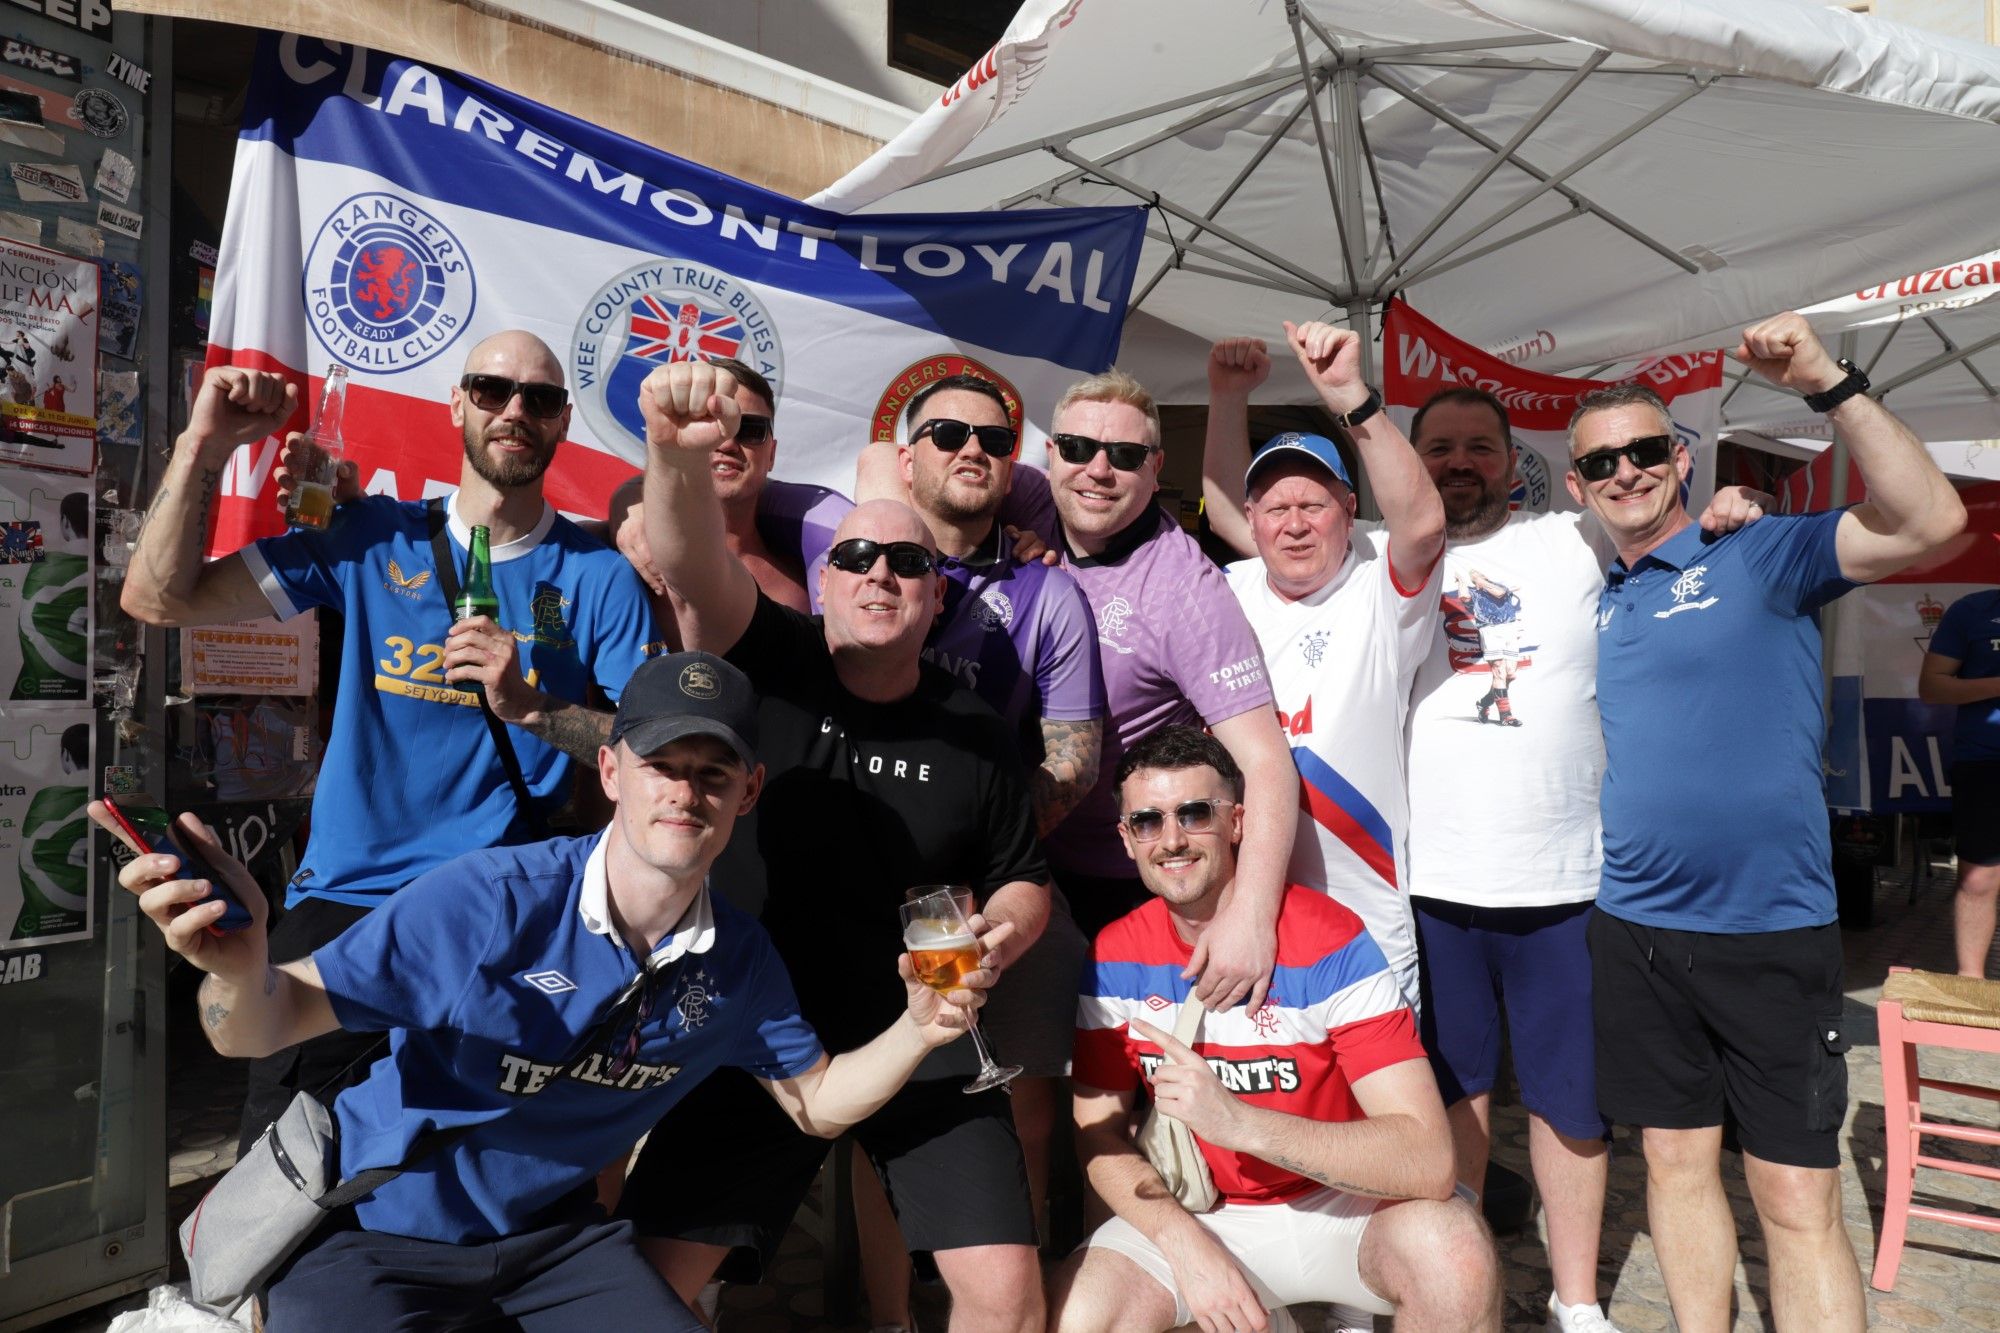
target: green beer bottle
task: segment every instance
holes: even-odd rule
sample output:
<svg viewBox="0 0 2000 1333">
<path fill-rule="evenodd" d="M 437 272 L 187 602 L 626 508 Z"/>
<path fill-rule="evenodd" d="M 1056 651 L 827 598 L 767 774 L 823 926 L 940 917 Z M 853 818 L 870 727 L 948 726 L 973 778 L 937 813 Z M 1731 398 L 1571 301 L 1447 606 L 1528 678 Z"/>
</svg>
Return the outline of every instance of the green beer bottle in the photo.
<svg viewBox="0 0 2000 1333">
<path fill-rule="evenodd" d="M 499 621 L 499 603 L 491 581 L 490 534 L 487 526 L 473 526 L 471 530 L 468 559 L 459 596 L 453 608 L 456 620 L 462 620 L 481 615 Z M 460 689 L 475 693 L 481 693 L 483 688 L 477 680 L 462 679 L 456 682 Z"/>
</svg>

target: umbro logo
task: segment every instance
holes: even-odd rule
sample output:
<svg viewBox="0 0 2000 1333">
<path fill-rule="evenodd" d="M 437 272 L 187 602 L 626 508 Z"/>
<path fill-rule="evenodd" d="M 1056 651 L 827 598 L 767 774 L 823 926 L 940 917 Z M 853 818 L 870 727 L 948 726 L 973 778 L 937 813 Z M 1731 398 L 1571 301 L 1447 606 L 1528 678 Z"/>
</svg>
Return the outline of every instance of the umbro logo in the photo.
<svg viewBox="0 0 2000 1333">
<path fill-rule="evenodd" d="M 1171 1007 L 1174 1003 L 1161 996 L 1155 994 L 1147 997 L 1144 1002 L 1147 1007 L 1155 1012 L 1159 1012 Z"/>
<path fill-rule="evenodd" d="M 545 994 L 554 995 L 575 991 L 577 988 L 575 983 L 558 971 L 552 969 L 522 975 L 523 979 Z"/>
</svg>

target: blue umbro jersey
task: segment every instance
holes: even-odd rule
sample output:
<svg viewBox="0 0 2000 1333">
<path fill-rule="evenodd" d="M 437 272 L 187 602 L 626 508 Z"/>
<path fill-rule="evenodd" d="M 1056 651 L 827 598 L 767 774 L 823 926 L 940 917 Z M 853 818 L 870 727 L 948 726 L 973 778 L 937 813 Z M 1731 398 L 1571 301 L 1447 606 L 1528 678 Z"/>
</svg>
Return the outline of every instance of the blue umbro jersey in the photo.
<svg viewBox="0 0 2000 1333">
<path fill-rule="evenodd" d="M 289 901 L 308 895 L 370 907 L 418 875 L 467 850 L 518 842 L 531 835 L 536 821 L 523 818 L 476 698 L 443 679 L 443 645 L 453 619 L 436 575 L 425 504 L 368 496 L 340 507 L 326 532 L 295 530 L 244 549 L 242 555 L 281 618 L 311 607 L 331 607 L 345 616 L 338 699 L 313 801 L 312 835 Z M 518 641 L 522 669 L 541 690 L 582 703 L 593 680 L 613 700 L 656 636 L 644 587 L 623 557 L 550 509 L 534 534 L 493 550 L 492 578 L 500 604 L 500 622 Z M 567 797 L 572 761 L 525 730 L 511 727 L 509 735 L 542 819 Z M 453 519 L 452 557 L 462 578 L 466 533 Z"/>
<path fill-rule="evenodd" d="M 1822 769 L 1823 689 L 1818 609 L 1856 586 L 1839 571 L 1834 535 L 1843 512 L 1771 517 L 1717 538 L 1692 524 L 1628 568 L 1614 562 L 1599 602 L 1597 683 L 1607 760 L 1602 792 L 1604 863 L 1598 907 L 1612 915 L 1644 925 L 1715 933 L 1753 933 L 1824 925 L 1837 917 Z"/>
<path fill-rule="evenodd" d="M 1964 679 L 1989 679 L 2000 675 L 2000 587 L 1974 592 L 1953 602 L 1943 615 L 1929 643 L 1929 652 L 1960 661 L 1957 676 Z M 2000 699 L 1957 705 L 1955 712 L 1953 758 L 1962 761 L 2000 761 Z"/>
<path fill-rule="evenodd" d="M 413 1143 L 430 1128 L 476 1125 L 463 1138 L 421 1159 L 356 1205 L 359 1219 L 368 1230 L 452 1243 L 484 1240 L 521 1231 L 631 1147 L 689 1089 L 714 1070 L 733 1065 L 770 1081 L 797 1076 L 824 1053 L 812 1028 L 801 1018 L 788 974 L 761 925 L 712 894 L 713 943 L 663 966 L 664 980 L 631 1066 L 614 1078 L 603 1020 L 641 965 L 614 935 L 592 933 L 580 912 L 585 866 L 601 834 L 470 853 L 423 875 L 313 956 L 336 1016 L 350 1031 L 390 1030 L 389 1053 L 335 1102 L 343 1177 L 404 1161 Z"/>
</svg>

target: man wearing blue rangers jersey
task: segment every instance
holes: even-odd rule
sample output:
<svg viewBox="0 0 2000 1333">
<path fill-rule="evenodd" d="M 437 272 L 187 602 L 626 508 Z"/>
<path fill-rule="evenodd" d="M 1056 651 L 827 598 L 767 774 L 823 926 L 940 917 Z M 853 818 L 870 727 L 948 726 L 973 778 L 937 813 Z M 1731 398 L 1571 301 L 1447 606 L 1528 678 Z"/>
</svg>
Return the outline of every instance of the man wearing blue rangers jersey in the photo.
<svg viewBox="0 0 2000 1333">
<path fill-rule="evenodd" d="M 594 1178 L 697 1082 L 725 1065 L 748 1070 L 803 1131 L 831 1139 L 880 1108 L 932 1050 L 956 1039 L 994 974 L 980 968 L 944 997 L 918 982 L 906 953 L 897 957 L 907 1007 L 867 1045 L 831 1059 L 799 1012 L 788 974 L 761 926 L 708 891 L 708 872 L 765 782 L 755 755 L 758 703 L 747 677 L 719 657 L 690 652 L 649 661 L 633 675 L 596 768 L 615 815 L 601 834 L 468 853 L 425 874 L 340 938 L 295 963 L 272 964 L 266 946 L 263 892 L 198 819 L 183 815 L 177 832 L 219 869 L 258 920 L 231 935 L 206 932 L 219 915 L 207 881 L 169 880 L 180 868 L 172 856 L 137 857 L 120 876 L 173 949 L 207 974 L 199 998 L 204 1029 L 222 1054 L 266 1053 L 335 1028 L 389 1032 L 389 1054 L 335 1103 L 341 1177 L 410 1164 L 346 1210 L 335 1210 L 272 1277 L 265 1326 L 287 1330 L 454 1328 L 701 1330 L 702 1326 L 637 1250 L 630 1222 L 609 1222 L 595 1199 Z M 436 1129 L 460 1136 L 418 1147 Z"/>
<path fill-rule="evenodd" d="M 228 622 L 330 606 L 344 622 L 338 699 L 312 809 L 312 837 L 271 944 L 277 962 L 293 961 L 334 938 L 405 884 L 460 852 L 530 840 L 567 796 L 574 759 L 593 762 L 611 718 L 585 704 L 593 684 L 614 699 L 655 635 L 644 588 L 623 557 L 557 514 L 543 496 L 543 479 L 571 416 L 560 362 L 538 337 L 512 330 L 491 336 L 473 348 L 448 403 L 465 450 L 459 487 L 444 504 L 451 560 L 462 571 L 471 525 L 489 527 L 500 624 L 484 616 L 456 624 L 440 586 L 427 506 L 374 495 L 341 505 L 326 531 L 295 530 L 207 564 L 201 558 L 210 502 L 232 450 L 281 430 L 296 401 L 295 389 L 276 374 L 237 367 L 210 368 L 157 493 L 121 596 L 125 611 L 146 623 L 175 626 Z M 301 1089 L 319 1089 L 358 1061 L 375 1040 L 344 1037 L 256 1064 L 252 1069 L 242 1131 L 246 1147 Z M 508 731 L 533 808 L 522 809 L 473 691 L 475 681 Z"/>
</svg>

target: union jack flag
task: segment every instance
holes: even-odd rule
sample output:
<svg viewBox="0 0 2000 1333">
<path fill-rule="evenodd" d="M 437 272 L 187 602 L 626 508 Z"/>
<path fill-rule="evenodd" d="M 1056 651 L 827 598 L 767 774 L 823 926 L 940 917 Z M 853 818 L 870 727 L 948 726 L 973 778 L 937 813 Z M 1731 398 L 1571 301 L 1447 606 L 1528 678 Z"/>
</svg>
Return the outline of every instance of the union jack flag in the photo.
<svg viewBox="0 0 2000 1333">
<path fill-rule="evenodd" d="M 710 315 L 693 301 L 685 301 L 675 310 L 654 294 L 638 296 L 630 312 L 627 355 L 668 362 L 736 356 L 745 335 L 740 319 L 729 313 Z"/>
</svg>

